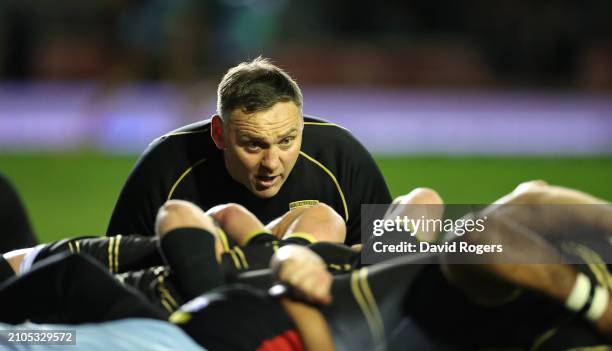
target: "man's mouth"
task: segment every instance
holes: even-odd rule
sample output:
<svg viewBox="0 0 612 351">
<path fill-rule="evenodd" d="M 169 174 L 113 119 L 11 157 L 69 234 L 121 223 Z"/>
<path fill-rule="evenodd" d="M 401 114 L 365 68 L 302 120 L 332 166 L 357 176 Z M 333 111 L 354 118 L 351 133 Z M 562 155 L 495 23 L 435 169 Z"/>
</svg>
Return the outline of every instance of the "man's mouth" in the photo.
<svg viewBox="0 0 612 351">
<path fill-rule="evenodd" d="M 258 187 L 268 188 L 274 185 L 279 177 L 278 175 L 276 176 L 270 176 L 258 175 L 254 178 L 256 178 L 256 182 Z"/>
</svg>

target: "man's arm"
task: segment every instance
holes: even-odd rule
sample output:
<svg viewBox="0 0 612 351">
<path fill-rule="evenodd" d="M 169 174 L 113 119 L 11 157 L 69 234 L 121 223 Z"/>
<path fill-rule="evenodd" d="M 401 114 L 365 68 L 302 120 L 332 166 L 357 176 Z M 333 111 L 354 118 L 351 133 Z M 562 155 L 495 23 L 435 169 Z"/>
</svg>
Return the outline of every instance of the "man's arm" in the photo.
<svg viewBox="0 0 612 351">
<path fill-rule="evenodd" d="M 155 217 L 159 208 L 166 200 L 167 177 L 163 165 L 163 150 L 166 146 L 160 141 L 148 147 L 142 155 L 130 173 L 126 182 L 123 186 L 113 211 L 106 235 L 129 234 L 139 234 L 149 236 L 154 236 L 154 225 Z"/>
<path fill-rule="evenodd" d="M 347 150 L 350 150 L 343 161 L 343 174 L 346 174 L 346 179 L 343 180 L 346 191 L 347 202 L 349 209 L 350 217 L 347 223 L 347 235 L 345 243 L 349 245 L 357 244 L 361 242 L 361 205 L 366 204 L 390 204 L 392 200 L 390 193 L 381 171 L 373 158 L 367 149 L 349 133 L 345 132 L 350 135 L 345 141 Z"/>
<path fill-rule="evenodd" d="M 134 235 L 126 236 L 119 235 L 111 237 L 81 237 L 69 238 L 34 247 L 6 252 L 3 256 L 11 266 L 16 274 L 21 274 L 27 272 L 36 263 L 54 255 L 65 253 L 78 253 L 85 254 L 97 261 L 100 265 L 107 268 L 110 273 L 121 273 L 156 266 L 163 265 L 163 261 L 159 252 L 157 238 Z"/>
<path fill-rule="evenodd" d="M 547 243 L 536 233 L 507 217 L 493 214 L 488 216 L 487 231 L 480 233 L 473 231 L 458 239 L 473 244 L 501 244 L 504 248 L 503 252 L 483 254 L 479 256 L 451 253 L 442 254 L 442 271 L 448 280 L 475 301 L 502 301 L 524 288 L 539 292 L 561 303 L 574 312 L 579 313 L 591 320 L 599 331 L 607 336 L 612 335 L 612 307 L 608 298 L 610 292 L 608 287 L 588 284 L 578 284 L 579 273 L 572 266 L 564 264 L 561 253 Z M 462 255 L 457 265 L 452 256 Z M 576 294 L 577 289 L 578 298 L 571 296 Z M 600 289 L 600 296 L 596 295 Z"/>
<path fill-rule="evenodd" d="M 291 287 L 295 295 L 308 302 L 319 304 L 328 304 L 332 302 L 331 287 L 333 279 L 331 275 L 326 269 L 323 260 L 316 254 L 307 248 L 296 245 L 289 245 L 279 249 L 273 257 L 270 264 L 274 279 Z M 334 350 L 333 341 L 328 325 L 320 311 L 302 302 L 287 298 L 282 298 L 280 302 L 285 310 L 297 327 L 306 350 Z"/>
</svg>

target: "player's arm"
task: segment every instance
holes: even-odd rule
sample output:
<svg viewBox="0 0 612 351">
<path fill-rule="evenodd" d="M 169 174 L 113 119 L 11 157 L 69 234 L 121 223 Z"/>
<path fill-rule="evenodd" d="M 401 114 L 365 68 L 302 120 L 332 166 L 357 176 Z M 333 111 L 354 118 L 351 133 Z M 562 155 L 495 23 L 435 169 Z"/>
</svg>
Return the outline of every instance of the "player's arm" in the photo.
<svg viewBox="0 0 612 351">
<path fill-rule="evenodd" d="M 342 156 L 341 172 L 344 176 L 340 179 L 341 185 L 344 191 L 349 212 L 349 218 L 347 222 L 347 237 L 345 243 L 349 245 L 357 244 L 361 242 L 360 234 L 361 230 L 361 204 L 390 204 L 392 200 L 390 193 L 382 173 L 369 151 L 347 131 L 341 130 L 344 134 L 342 142 L 343 151 Z"/>
<path fill-rule="evenodd" d="M 111 217 L 107 231 L 107 235 L 128 234 L 133 234 L 137 233 L 143 235 L 154 236 L 154 225 L 155 217 L 159 208 L 166 200 L 163 193 L 164 188 L 166 182 L 163 178 L 163 171 L 159 153 L 161 145 L 152 145 L 142 155 L 130 173 L 122 188 Z"/>
<path fill-rule="evenodd" d="M 607 201 L 581 191 L 561 186 L 550 185 L 546 182 L 542 180 L 532 180 L 520 184 L 510 193 L 495 201 L 495 204 L 515 205 L 526 204 L 555 205 L 576 205 L 611 204 Z"/>
<path fill-rule="evenodd" d="M 578 190 L 560 186 L 550 185 L 543 181 L 530 181 L 522 183 L 512 192 L 503 197 L 481 212 L 481 216 L 499 215 L 509 218 L 537 233 L 541 233 L 549 240 L 556 242 L 560 240 L 578 240 L 582 237 L 598 233 L 603 242 L 612 234 L 612 205 L 606 201 Z M 568 231 L 568 228 L 575 228 L 581 230 Z"/>
<path fill-rule="evenodd" d="M 86 254 L 108 269 L 112 273 L 120 273 L 164 264 L 157 248 L 157 238 L 137 235 L 125 236 L 119 235 L 111 237 L 81 237 L 69 238 L 28 248 L 8 252 L 3 255 L 16 274 L 22 274 L 29 270 L 31 266 L 51 256 L 65 252 Z"/>
<path fill-rule="evenodd" d="M 331 292 L 332 276 L 328 273 L 322 260 L 319 256 L 307 248 L 296 245 L 289 245 L 279 249 L 272 259 L 270 264 L 273 276 L 276 280 L 290 286 L 295 296 L 310 303 L 329 304 L 332 300 Z M 307 304 L 288 298 L 282 298 L 280 303 L 297 327 L 306 350 L 319 350 L 330 351 L 335 349 L 329 327 L 320 311 Z"/>
<path fill-rule="evenodd" d="M 468 232 L 458 240 L 474 244 L 496 244 L 503 245 L 503 251 L 478 255 L 471 255 L 452 253 L 444 254 L 442 269 L 449 281 L 462 290 L 474 301 L 485 301 L 489 303 L 497 301 L 507 301 L 508 297 L 516 293 L 518 289 L 525 288 L 539 292 L 565 305 L 568 309 L 581 314 L 595 325 L 604 335 L 612 335 L 612 306 L 609 298 L 610 292 L 608 288 L 591 281 L 572 267 L 562 263 L 563 259 L 558 251 L 539 237 L 536 233 L 509 218 L 496 215 L 488 217 L 486 232 Z"/>
<path fill-rule="evenodd" d="M 438 193 L 432 189 L 424 187 L 420 187 L 414 189 L 407 194 L 399 196 L 393 200 L 392 204 L 388 208 L 384 218 L 395 220 L 397 217 L 404 218 L 404 217 L 417 219 L 422 218 L 426 220 L 439 220 L 443 218 L 444 210 L 444 202 Z M 419 231 L 413 234 L 420 241 L 433 242 L 437 240 L 439 233 L 435 231 Z"/>
</svg>

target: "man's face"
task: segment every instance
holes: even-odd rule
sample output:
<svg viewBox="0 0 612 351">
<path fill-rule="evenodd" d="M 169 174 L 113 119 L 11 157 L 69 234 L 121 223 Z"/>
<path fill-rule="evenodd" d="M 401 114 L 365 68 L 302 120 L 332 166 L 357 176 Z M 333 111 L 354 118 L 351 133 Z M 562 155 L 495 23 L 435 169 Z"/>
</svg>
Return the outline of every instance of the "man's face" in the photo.
<svg viewBox="0 0 612 351">
<path fill-rule="evenodd" d="M 226 167 L 232 178 L 247 187 L 252 193 L 261 198 L 269 198 L 276 195 L 288 177 L 297 160 L 301 146 L 303 126 L 303 119 L 300 110 L 294 102 L 278 102 L 269 109 L 249 114 L 244 113 L 240 108 L 232 111 L 229 123 L 224 129 L 223 138 L 225 142 L 225 148 L 224 155 Z"/>
</svg>

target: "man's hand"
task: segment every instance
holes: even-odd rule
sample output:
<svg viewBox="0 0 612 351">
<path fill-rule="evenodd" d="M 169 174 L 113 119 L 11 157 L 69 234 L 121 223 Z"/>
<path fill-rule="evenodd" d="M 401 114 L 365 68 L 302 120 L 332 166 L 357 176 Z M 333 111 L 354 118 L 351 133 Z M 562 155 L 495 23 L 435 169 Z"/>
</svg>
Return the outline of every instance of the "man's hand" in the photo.
<svg viewBox="0 0 612 351">
<path fill-rule="evenodd" d="M 332 302 L 332 297 L 330 293 L 331 284 L 333 280 L 331 274 L 327 271 L 326 266 L 322 259 L 316 254 L 307 248 L 296 245 L 288 245 L 279 249 L 272 258 L 270 265 L 275 279 L 292 287 L 298 296 L 311 303 L 328 304 Z"/>
</svg>

